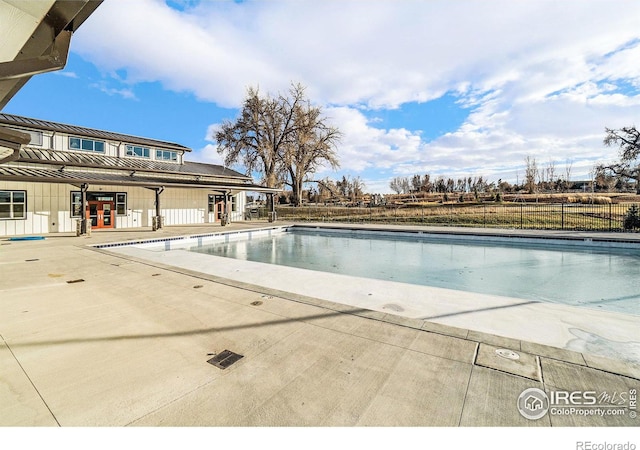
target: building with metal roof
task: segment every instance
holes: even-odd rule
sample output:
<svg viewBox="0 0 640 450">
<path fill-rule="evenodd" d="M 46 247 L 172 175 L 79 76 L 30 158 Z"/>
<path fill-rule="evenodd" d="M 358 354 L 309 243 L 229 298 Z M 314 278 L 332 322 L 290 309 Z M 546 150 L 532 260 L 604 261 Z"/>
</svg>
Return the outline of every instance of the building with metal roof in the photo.
<svg viewBox="0 0 640 450">
<path fill-rule="evenodd" d="M 274 194 L 277 190 L 254 184 L 250 177 L 222 166 L 186 161 L 185 156 L 192 149 L 176 143 L 8 114 L 0 112 L 0 236 L 64 232 L 87 233 L 96 228 L 124 228 L 152 226 L 155 230 L 165 225 L 182 225 L 218 222 L 222 224 L 243 219 L 247 192 Z M 72 34 L 99 6 L 102 0 L 0 0 L 0 111 L 33 75 L 61 69 L 65 66 Z"/>
<path fill-rule="evenodd" d="M 165 225 L 181 225 L 216 222 L 225 224 L 231 221 L 243 220 L 247 192 L 272 194 L 278 191 L 253 183 L 250 177 L 219 165 L 185 161 L 185 155 L 192 149 L 175 143 L 34 119 L 2 113 L 0 117 L 0 127 L 13 136 L 23 135 L 24 140 L 0 158 L 0 237 L 26 234 L 77 231 L 84 234 L 90 229 L 145 227 L 150 226 L 157 229 Z"/>
</svg>

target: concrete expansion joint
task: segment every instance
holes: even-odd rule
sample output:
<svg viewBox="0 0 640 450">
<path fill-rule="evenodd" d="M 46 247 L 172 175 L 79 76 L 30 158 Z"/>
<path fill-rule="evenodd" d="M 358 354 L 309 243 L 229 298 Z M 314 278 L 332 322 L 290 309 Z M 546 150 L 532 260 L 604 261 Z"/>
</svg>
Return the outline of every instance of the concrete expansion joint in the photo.
<svg viewBox="0 0 640 450">
<path fill-rule="evenodd" d="M 33 381 L 24 368 L 13 351 L 11 347 L 0 332 L 0 338 L 9 351 L 19 367 L 41 400 L 55 422 L 58 427 L 62 427 L 57 418 L 36 386 Z"/>
</svg>

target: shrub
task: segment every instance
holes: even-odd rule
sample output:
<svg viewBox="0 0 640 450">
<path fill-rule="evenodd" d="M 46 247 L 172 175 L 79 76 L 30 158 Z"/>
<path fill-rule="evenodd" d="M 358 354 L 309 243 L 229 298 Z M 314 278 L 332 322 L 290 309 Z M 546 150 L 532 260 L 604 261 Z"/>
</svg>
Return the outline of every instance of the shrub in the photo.
<svg viewBox="0 0 640 450">
<path fill-rule="evenodd" d="M 581 197 L 581 199 L 580 200 L 582 204 L 611 204 L 611 198 L 609 197 L 597 196 L 584 196 L 586 197 Z"/>
<path fill-rule="evenodd" d="M 624 230 L 632 230 L 636 228 L 640 228 L 640 213 L 638 209 L 638 206 L 634 204 L 628 210 L 625 215 L 624 222 Z"/>
</svg>

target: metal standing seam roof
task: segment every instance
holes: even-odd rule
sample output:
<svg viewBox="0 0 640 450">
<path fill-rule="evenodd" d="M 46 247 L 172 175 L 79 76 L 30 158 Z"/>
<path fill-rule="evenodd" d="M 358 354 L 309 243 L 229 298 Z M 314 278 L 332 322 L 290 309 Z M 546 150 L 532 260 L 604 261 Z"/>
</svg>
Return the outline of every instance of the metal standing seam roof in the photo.
<svg viewBox="0 0 640 450">
<path fill-rule="evenodd" d="M 71 125 L 30 118 L 4 113 L 0 113 L 0 124 L 44 131 L 60 132 L 80 137 L 87 137 L 133 144 L 138 144 L 154 148 L 172 150 L 186 152 L 191 152 L 190 148 L 176 143 L 118 133 Z"/>
<path fill-rule="evenodd" d="M 157 173 L 231 178 L 245 180 L 251 180 L 251 178 L 239 172 L 217 165 L 194 162 L 185 162 L 181 164 L 149 160 L 131 157 L 121 157 L 109 156 L 88 152 L 61 151 L 31 147 L 23 147 L 16 162 L 91 168 L 102 168 L 132 170 Z"/>
<path fill-rule="evenodd" d="M 107 173 L 103 172 L 94 172 L 71 170 L 58 170 L 49 168 L 33 167 L 16 167 L 8 165 L 0 165 L 0 179 L 10 181 L 21 181 L 78 184 L 85 183 L 94 184 L 147 187 L 151 188 L 163 186 L 168 187 L 195 188 L 203 188 L 213 190 L 230 190 L 260 192 L 279 192 L 279 189 L 274 189 L 237 180 L 224 180 L 191 179 L 164 177 L 160 174 L 128 174 L 116 171 Z"/>
<path fill-rule="evenodd" d="M 275 193 L 282 190 L 253 184 L 251 177 L 219 165 L 186 161 L 181 164 L 130 157 L 118 157 L 80 151 L 63 151 L 26 146 L 20 149 L 18 158 L 12 163 L 0 165 L 0 179 L 5 180 L 78 184 L 83 183 L 152 187 L 164 186 L 202 188 L 214 190 L 232 190 Z M 191 151 L 186 147 L 172 143 L 98 130 L 55 123 L 8 114 L 0 113 L 0 124 L 34 130 L 58 131 L 74 135 L 113 140 L 120 142 L 144 145 L 155 148 Z"/>
</svg>

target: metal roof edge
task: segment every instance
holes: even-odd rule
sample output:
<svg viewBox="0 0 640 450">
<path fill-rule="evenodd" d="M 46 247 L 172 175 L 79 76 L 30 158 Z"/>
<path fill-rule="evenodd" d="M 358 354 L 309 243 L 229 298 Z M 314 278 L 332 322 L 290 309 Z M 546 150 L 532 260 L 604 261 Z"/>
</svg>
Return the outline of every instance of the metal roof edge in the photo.
<svg viewBox="0 0 640 450">
<path fill-rule="evenodd" d="M 151 147 L 159 147 L 159 149 L 167 149 L 188 152 L 192 152 L 191 148 L 176 143 L 115 132 L 80 126 L 32 118 L 8 113 L 4 112 L 0 112 L 0 124 L 9 125 L 30 129 L 35 129 L 41 131 L 62 132 L 68 134 L 83 137 L 89 137 L 102 139 L 125 143 L 147 145 Z"/>
</svg>

